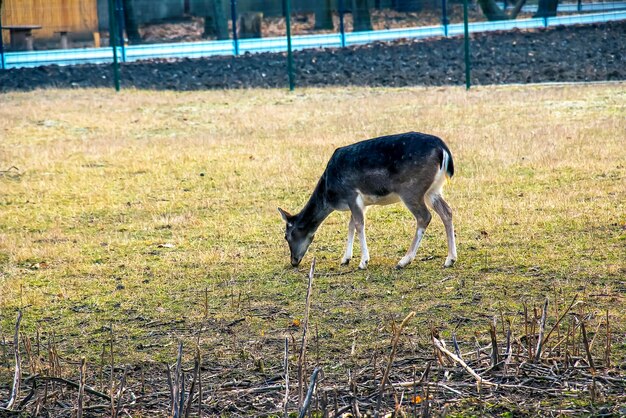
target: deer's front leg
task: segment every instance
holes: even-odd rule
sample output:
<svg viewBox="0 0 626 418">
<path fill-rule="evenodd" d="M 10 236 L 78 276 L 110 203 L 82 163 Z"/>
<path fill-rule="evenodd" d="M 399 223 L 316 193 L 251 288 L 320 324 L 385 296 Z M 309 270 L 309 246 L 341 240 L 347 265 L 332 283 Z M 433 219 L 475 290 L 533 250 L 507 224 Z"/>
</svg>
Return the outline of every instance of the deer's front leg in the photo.
<svg viewBox="0 0 626 418">
<path fill-rule="evenodd" d="M 342 259 L 341 264 L 344 265 L 348 265 L 352 257 L 353 253 L 353 247 L 355 231 L 355 227 L 354 218 L 351 216 L 348 227 L 348 234 L 346 250 Z"/>
<path fill-rule="evenodd" d="M 354 205 L 350 207 L 352 214 L 352 218 L 354 222 L 355 229 L 358 235 L 361 248 L 361 260 L 359 265 L 359 269 L 363 270 L 367 268 L 367 265 L 370 259 L 366 241 L 365 228 L 365 221 L 364 210 L 365 206 L 362 197 L 358 196 Z"/>
<path fill-rule="evenodd" d="M 396 268 L 401 269 L 405 267 L 415 259 L 417 251 L 419 247 L 425 231 L 429 224 L 432 217 L 423 200 L 421 199 L 406 199 L 404 202 L 407 207 L 416 218 L 417 227 L 415 236 L 405 256 L 397 264 Z"/>
</svg>

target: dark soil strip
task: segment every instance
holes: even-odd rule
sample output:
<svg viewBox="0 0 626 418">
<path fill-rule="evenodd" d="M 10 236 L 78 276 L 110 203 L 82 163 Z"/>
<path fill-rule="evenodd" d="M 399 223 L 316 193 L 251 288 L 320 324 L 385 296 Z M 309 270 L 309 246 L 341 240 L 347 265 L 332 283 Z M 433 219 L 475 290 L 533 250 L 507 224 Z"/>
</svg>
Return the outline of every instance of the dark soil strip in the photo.
<svg viewBox="0 0 626 418">
<path fill-rule="evenodd" d="M 515 31 L 478 34 L 472 37 L 472 83 L 476 85 L 524 83 L 626 80 L 626 20 L 607 24 L 563 27 L 528 31 Z M 463 85 L 464 79 L 463 38 L 459 37 L 416 41 L 410 40 L 354 46 L 343 49 L 320 49 L 295 52 L 296 83 L 298 87 L 313 86 L 414 86 Z M 287 87 L 286 58 L 283 53 L 265 53 L 231 57 L 214 57 L 173 61 L 153 60 L 122 65 L 122 88 L 192 90 L 238 88 L 283 88 Z M 42 88 L 113 87 L 111 65 L 81 65 L 64 67 L 54 66 L 0 71 L 0 92 Z"/>
</svg>

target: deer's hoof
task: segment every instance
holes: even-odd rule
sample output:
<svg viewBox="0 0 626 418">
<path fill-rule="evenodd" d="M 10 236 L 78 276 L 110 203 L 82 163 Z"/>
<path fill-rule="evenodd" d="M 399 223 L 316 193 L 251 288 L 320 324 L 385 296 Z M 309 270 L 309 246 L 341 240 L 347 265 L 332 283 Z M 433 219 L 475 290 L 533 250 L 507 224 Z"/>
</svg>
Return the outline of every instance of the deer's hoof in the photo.
<svg viewBox="0 0 626 418">
<path fill-rule="evenodd" d="M 341 264 L 342 266 L 346 266 L 349 265 L 349 264 L 351 260 L 349 259 L 342 259 Z"/>
<path fill-rule="evenodd" d="M 444 264 L 444 268 L 448 268 L 453 266 L 455 264 L 456 260 L 457 259 L 454 259 L 448 258 Z"/>
<path fill-rule="evenodd" d="M 366 270 L 368 265 L 368 261 L 361 261 L 361 262 L 358 267 L 361 270 Z"/>
<path fill-rule="evenodd" d="M 396 266 L 396 269 L 402 269 L 404 268 L 412 262 L 412 258 L 405 256 L 400 260 Z"/>
</svg>

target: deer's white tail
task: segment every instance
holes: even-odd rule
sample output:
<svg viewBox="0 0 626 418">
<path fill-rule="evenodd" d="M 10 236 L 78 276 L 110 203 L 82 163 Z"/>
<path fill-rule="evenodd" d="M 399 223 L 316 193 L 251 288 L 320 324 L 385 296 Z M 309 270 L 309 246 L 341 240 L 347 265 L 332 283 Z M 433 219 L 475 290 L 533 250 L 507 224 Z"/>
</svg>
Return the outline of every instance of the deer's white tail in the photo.
<svg viewBox="0 0 626 418">
<path fill-rule="evenodd" d="M 451 178 L 454 172 L 453 165 L 450 155 L 446 150 L 442 150 L 442 161 L 434 179 L 432 184 L 427 191 L 424 197 L 424 201 L 429 208 L 433 209 L 433 204 L 435 199 L 443 194 L 443 188 L 449 178 Z"/>
</svg>

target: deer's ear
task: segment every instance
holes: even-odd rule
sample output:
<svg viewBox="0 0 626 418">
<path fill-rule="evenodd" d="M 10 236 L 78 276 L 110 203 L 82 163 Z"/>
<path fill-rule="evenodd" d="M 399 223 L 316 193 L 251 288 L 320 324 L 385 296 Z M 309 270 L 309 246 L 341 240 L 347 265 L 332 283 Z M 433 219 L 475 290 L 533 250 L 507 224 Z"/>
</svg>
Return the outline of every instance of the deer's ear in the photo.
<svg viewBox="0 0 626 418">
<path fill-rule="evenodd" d="M 289 220 L 292 216 L 290 213 L 284 210 L 279 207 L 278 210 L 282 217 L 282 218 L 285 222 L 289 222 Z"/>
</svg>

